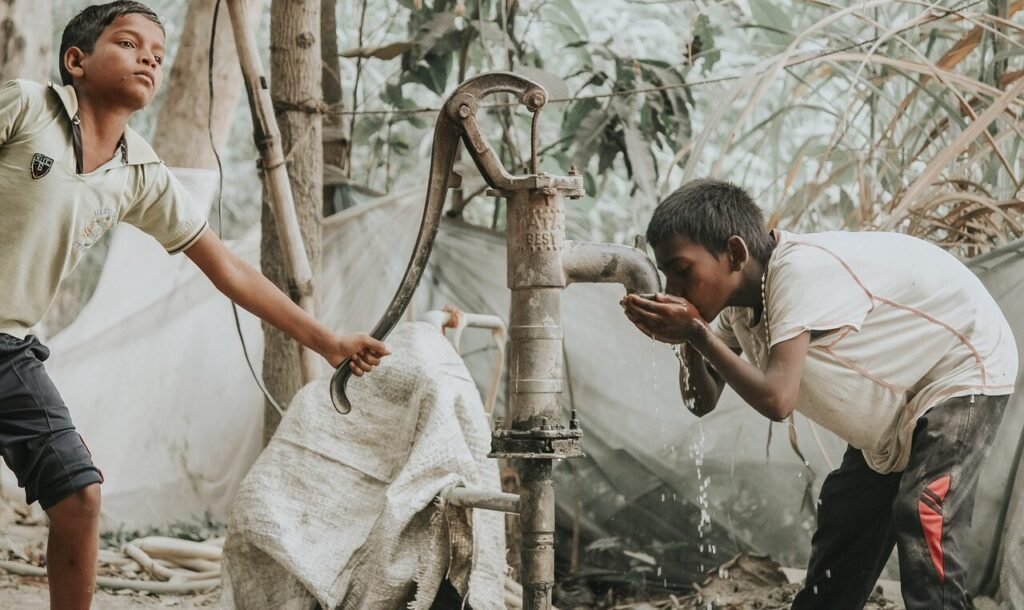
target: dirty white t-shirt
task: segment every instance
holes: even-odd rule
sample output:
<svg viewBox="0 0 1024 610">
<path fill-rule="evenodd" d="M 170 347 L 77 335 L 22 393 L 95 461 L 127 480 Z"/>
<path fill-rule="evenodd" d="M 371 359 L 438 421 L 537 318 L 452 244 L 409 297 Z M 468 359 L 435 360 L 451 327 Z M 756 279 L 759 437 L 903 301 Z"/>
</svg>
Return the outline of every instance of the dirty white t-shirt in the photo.
<svg viewBox="0 0 1024 610">
<path fill-rule="evenodd" d="M 953 256 L 932 244 L 903 234 L 875 232 L 831 232 L 812 234 L 779 233 L 779 244 L 768 262 L 766 284 L 768 333 L 763 319 L 751 327 L 751 308 L 727 307 L 712 324 L 714 331 L 731 347 L 740 349 L 763 370 L 769 347 L 808 331 L 831 331 L 811 341 L 802 376 L 796 409 L 862 451 L 869 466 L 880 473 L 903 470 L 907 464 L 915 421 L 929 409 L 950 398 L 972 394 L 1001 395 L 1012 393 L 1018 368 L 1016 344 L 1007 320 L 978 278 Z"/>
<path fill-rule="evenodd" d="M 195 243 L 207 224 L 205 216 L 147 143 L 131 129 L 126 129 L 119 151 L 106 164 L 90 172 L 79 174 L 75 138 L 78 103 L 72 86 L 44 85 L 28 81 L 15 80 L 0 84 L 0 241 L 0 332 L 23 338 L 50 308 L 61 282 L 84 256 L 87 250 L 111 227 L 122 221 L 136 226 L 153 236 L 171 253 L 180 252 Z"/>
</svg>

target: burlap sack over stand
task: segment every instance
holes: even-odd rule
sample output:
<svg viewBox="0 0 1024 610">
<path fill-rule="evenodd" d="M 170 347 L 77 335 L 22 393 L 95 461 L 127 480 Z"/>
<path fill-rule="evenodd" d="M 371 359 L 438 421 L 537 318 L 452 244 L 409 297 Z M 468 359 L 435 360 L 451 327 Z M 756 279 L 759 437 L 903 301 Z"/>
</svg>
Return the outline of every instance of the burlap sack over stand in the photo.
<svg viewBox="0 0 1024 610">
<path fill-rule="evenodd" d="M 347 388 L 354 408 L 349 415 L 338 415 L 330 403 L 327 378 L 309 384 L 294 397 L 277 432 L 242 483 L 231 517 L 225 551 L 223 607 L 295 609 L 359 609 L 428 608 L 446 576 L 475 610 L 502 610 L 505 572 L 504 517 L 499 513 L 439 505 L 435 498 L 447 486 L 456 483 L 500 491 L 497 463 L 487 457 L 491 435 L 478 390 L 459 356 L 437 328 L 423 322 L 400 325 L 387 341 L 393 352 L 372 375 L 352 379 Z"/>
</svg>

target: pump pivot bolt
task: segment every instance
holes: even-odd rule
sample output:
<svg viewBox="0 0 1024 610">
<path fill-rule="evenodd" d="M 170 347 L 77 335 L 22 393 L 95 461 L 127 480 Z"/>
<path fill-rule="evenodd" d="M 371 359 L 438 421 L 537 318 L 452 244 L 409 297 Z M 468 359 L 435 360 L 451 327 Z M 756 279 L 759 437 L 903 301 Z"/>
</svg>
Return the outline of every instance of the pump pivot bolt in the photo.
<svg viewBox="0 0 1024 610">
<path fill-rule="evenodd" d="M 526 104 L 531 111 L 535 111 L 545 104 L 546 100 L 546 97 L 543 92 L 535 91 L 527 96 L 525 100 L 524 100 Z"/>
<path fill-rule="evenodd" d="M 472 113 L 472 109 L 466 104 L 461 104 L 458 110 L 459 116 L 464 119 L 469 117 Z"/>
</svg>

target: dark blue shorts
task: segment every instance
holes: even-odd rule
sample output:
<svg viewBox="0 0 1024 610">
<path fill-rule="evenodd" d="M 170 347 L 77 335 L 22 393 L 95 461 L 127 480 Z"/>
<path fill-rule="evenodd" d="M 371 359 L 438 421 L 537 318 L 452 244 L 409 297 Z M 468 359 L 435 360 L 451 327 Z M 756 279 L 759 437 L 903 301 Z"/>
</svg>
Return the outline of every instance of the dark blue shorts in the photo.
<svg viewBox="0 0 1024 610">
<path fill-rule="evenodd" d="M 71 494 L 94 483 L 103 483 L 102 474 L 93 464 L 90 452 L 74 427 L 69 411 L 45 370 L 43 363 L 49 356 L 50 351 L 33 336 L 22 339 L 0 333 L 0 450 L 7 465 L 16 474 L 19 485 L 25 489 L 27 503 L 38 501 L 45 510 Z"/>
</svg>

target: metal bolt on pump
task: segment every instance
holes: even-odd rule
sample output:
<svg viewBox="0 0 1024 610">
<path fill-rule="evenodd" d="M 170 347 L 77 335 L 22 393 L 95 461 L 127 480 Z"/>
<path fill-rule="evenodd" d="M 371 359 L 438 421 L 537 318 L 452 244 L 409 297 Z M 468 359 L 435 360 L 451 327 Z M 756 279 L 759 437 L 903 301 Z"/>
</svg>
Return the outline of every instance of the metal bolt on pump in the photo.
<svg viewBox="0 0 1024 610">
<path fill-rule="evenodd" d="M 382 341 L 399 321 L 419 282 L 435 239 L 448 186 L 458 184 L 452 170 L 459 138 L 490 188 L 487 193 L 507 199 L 507 284 L 512 293 L 509 321 L 510 342 L 509 397 L 505 418 L 496 420 L 490 457 L 523 460 L 522 491 L 517 505 L 522 533 L 522 580 L 525 610 L 549 610 L 554 583 L 555 491 L 551 473 L 554 460 L 582 456 L 582 429 L 574 408 L 567 426 L 563 425 L 559 398 L 563 384 L 561 292 L 570 283 L 614 282 L 623 284 L 629 292 L 648 293 L 661 290 L 657 270 L 642 251 L 626 246 L 565 240 L 565 199 L 583 196 L 583 179 L 574 166 L 567 176 L 551 176 L 538 171 L 539 115 L 549 96 L 539 84 L 509 72 L 484 73 L 462 83 L 445 102 L 436 122 L 424 214 L 414 251 L 402 281 L 388 309 L 371 334 Z M 475 118 L 482 98 L 495 93 L 513 93 L 534 114 L 531 138 L 531 174 L 510 176 L 482 134 Z M 348 413 L 352 407 L 344 391 L 351 373 L 347 359 L 333 375 L 331 397 L 340 413 Z M 495 504 L 469 498 L 461 504 L 493 508 Z"/>
</svg>

